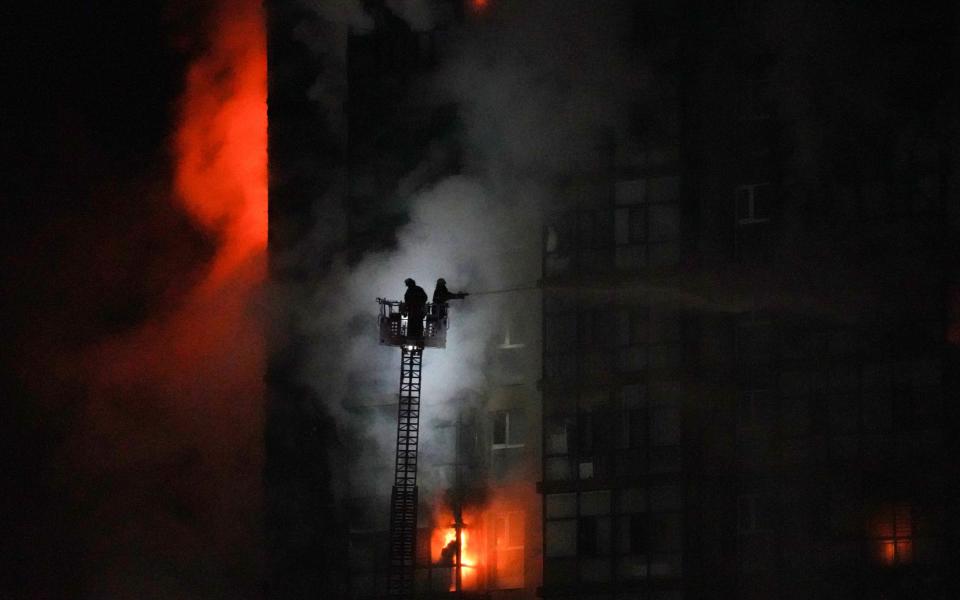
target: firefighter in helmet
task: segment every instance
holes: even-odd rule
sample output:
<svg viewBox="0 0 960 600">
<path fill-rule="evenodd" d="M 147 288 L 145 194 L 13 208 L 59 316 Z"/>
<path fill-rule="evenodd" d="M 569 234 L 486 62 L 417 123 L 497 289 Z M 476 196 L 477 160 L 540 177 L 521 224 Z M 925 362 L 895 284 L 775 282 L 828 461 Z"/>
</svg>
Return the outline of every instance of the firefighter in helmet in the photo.
<svg viewBox="0 0 960 600">
<path fill-rule="evenodd" d="M 423 338 L 423 323 L 426 310 L 427 296 L 423 288 L 417 285 L 414 279 L 410 278 L 405 280 L 407 290 L 404 296 L 404 301 L 408 318 L 407 337 Z"/>
</svg>

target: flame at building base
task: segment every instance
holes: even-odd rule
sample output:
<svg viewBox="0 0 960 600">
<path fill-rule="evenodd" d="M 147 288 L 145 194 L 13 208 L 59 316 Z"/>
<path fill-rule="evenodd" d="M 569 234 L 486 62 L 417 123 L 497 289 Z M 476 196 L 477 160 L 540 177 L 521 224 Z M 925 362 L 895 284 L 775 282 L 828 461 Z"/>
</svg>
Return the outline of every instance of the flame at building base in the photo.
<svg viewBox="0 0 960 600">
<path fill-rule="evenodd" d="M 461 564 L 457 565 L 456 548 L 458 525 L 454 508 L 442 501 L 436 502 L 430 534 L 430 550 L 431 572 L 438 572 L 440 576 L 433 576 L 435 591 L 440 584 L 447 591 L 481 591 L 493 589 L 515 589 L 535 585 L 539 581 L 529 581 L 528 573 L 539 573 L 539 563 L 533 564 L 528 545 L 539 538 L 539 499 L 532 485 L 524 482 L 509 482 L 490 490 L 486 501 L 481 505 L 462 506 L 459 531 Z M 460 589 L 457 588 L 457 567 L 460 571 Z"/>
<path fill-rule="evenodd" d="M 459 578 L 460 590 L 478 590 L 479 576 L 482 567 L 479 546 L 482 541 L 482 531 L 478 526 L 481 522 L 477 513 L 470 511 L 464 513 L 459 526 L 452 511 L 445 507 L 434 515 L 434 524 L 431 536 L 431 562 L 440 569 L 449 569 L 449 578 L 448 591 L 458 591 L 457 571 L 459 570 Z M 459 552 L 456 544 L 459 529 Z"/>
</svg>

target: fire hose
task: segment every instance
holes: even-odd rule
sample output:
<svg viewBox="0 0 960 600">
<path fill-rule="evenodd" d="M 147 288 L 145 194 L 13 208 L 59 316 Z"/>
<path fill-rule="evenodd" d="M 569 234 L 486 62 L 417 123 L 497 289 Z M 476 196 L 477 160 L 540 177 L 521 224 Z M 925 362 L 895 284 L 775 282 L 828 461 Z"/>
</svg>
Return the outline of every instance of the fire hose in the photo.
<svg viewBox="0 0 960 600">
<path fill-rule="evenodd" d="M 506 293 L 512 292 L 533 290 L 542 289 L 542 282 L 538 280 L 537 282 L 531 285 L 529 284 L 521 286 L 494 290 L 488 290 L 477 292 L 469 292 L 469 296 L 490 295 Z"/>
</svg>

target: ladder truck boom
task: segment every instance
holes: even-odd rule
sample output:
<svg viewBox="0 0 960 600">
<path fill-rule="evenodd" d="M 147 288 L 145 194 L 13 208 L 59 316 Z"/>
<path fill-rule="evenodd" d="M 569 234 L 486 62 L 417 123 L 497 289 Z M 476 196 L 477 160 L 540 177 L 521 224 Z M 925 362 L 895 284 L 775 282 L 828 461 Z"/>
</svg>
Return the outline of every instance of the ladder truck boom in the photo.
<svg viewBox="0 0 960 600">
<path fill-rule="evenodd" d="M 398 417 L 394 480 L 391 492 L 389 546 L 388 598 L 408 599 L 413 597 L 416 550 L 418 501 L 417 478 L 422 356 L 424 347 L 445 348 L 447 323 L 446 305 L 426 305 L 422 337 L 408 336 L 409 317 L 402 311 L 402 302 L 377 298 L 380 305 L 379 332 L 381 345 L 401 347 L 401 366 L 398 405 Z"/>
</svg>

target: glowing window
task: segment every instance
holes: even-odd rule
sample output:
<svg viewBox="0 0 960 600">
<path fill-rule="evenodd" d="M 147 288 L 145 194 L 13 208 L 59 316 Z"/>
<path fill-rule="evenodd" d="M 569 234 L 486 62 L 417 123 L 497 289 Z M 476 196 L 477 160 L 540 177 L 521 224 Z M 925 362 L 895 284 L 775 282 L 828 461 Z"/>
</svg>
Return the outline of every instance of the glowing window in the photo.
<svg viewBox="0 0 960 600">
<path fill-rule="evenodd" d="M 912 563 L 913 559 L 913 514 L 912 507 L 905 503 L 882 505 L 876 513 L 870 528 L 870 532 L 873 539 L 873 548 L 875 559 L 885 566 L 895 566 Z"/>
<path fill-rule="evenodd" d="M 496 588 L 501 589 L 521 588 L 524 584 L 524 542 L 525 538 L 524 521 L 524 513 L 520 511 L 512 511 L 494 515 L 495 574 Z"/>
</svg>

